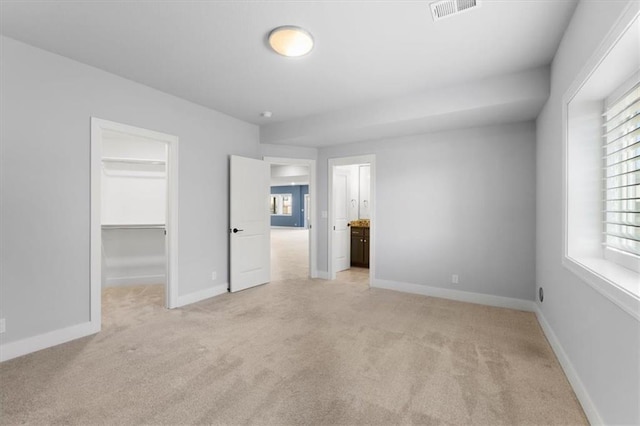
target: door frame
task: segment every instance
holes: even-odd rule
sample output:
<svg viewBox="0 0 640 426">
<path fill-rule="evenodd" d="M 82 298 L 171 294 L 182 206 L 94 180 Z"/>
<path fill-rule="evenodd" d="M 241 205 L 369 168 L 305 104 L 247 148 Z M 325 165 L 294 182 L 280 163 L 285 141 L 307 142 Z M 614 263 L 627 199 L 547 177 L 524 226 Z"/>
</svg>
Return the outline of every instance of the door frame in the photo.
<svg viewBox="0 0 640 426">
<path fill-rule="evenodd" d="M 90 197 L 90 254 L 91 262 L 90 285 L 90 320 L 95 330 L 99 331 L 101 326 L 102 264 L 101 200 L 102 194 L 101 186 L 102 164 L 102 139 L 103 131 L 108 130 L 165 143 L 167 147 L 166 169 L 167 177 L 167 205 L 165 229 L 167 234 L 166 243 L 166 267 L 165 306 L 170 309 L 178 306 L 178 178 L 178 137 L 171 135 L 133 126 L 93 117 L 91 117 L 91 147 L 90 164 L 91 174 Z"/>
<path fill-rule="evenodd" d="M 309 206 L 311 203 L 310 195 L 307 193 L 308 194 L 304 194 L 303 201 L 304 216 L 303 217 L 303 225 L 305 229 L 309 229 L 310 217 Z"/>
<path fill-rule="evenodd" d="M 317 193 L 316 186 L 316 160 L 312 159 L 277 157 L 264 156 L 263 160 L 271 164 L 300 165 L 308 166 L 309 170 L 309 192 L 311 207 L 310 217 L 309 222 L 310 226 L 309 231 L 309 270 L 310 278 L 318 278 L 317 261 L 317 250 L 316 246 L 317 236 L 317 230 L 318 226 L 316 220 Z"/>
<path fill-rule="evenodd" d="M 334 201 L 333 186 L 333 180 L 334 168 L 337 166 L 369 164 L 371 176 L 370 185 L 370 200 L 371 204 L 370 215 L 370 253 L 369 276 L 369 285 L 371 288 L 375 275 L 375 270 L 376 260 L 375 251 L 377 239 L 376 238 L 376 231 L 377 223 L 375 219 L 377 207 L 376 200 L 376 154 L 366 154 L 366 155 L 332 158 L 328 159 L 328 220 L 327 224 L 328 240 L 328 274 L 330 280 L 335 280 L 337 273 L 334 266 L 333 257 L 333 225 L 334 220 L 333 205 Z"/>
</svg>

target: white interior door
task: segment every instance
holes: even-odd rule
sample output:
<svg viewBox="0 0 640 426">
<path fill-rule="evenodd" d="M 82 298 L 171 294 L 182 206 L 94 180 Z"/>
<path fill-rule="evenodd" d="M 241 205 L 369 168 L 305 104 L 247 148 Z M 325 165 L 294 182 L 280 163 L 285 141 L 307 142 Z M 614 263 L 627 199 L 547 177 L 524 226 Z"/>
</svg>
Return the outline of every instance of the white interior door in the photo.
<svg viewBox="0 0 640 426">
<path fill-rule="evenodd" d="M 230 291 L 235 292 L 269 282 L 270 278 L 270 217 L 269 206 L 270 184 L 270 167 L 268 163 L 263 161 L 236 156 L 231 156 L 230 171 Z"/>
<path fill-rule="evenodd" d="M 333 262 L 335 273 L 350 268 L 350 239 L 349 216 L 350 174 L 348 171 L 334 168 L 333 183 L 333 239 Z"/>
</svg>

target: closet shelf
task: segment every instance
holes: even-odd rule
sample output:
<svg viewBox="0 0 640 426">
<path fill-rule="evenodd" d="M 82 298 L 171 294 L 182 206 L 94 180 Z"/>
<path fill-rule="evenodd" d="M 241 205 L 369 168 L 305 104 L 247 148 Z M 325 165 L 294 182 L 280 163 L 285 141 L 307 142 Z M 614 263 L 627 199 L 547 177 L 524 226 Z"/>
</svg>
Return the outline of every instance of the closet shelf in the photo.
<svg viewBox="0 0 640 426">
<path fill-rule="evenodd" d="M 105 224 L 101 225 L 102 229 L 165 229 L 165 224 Z"/>
<path fill-rule="evenodd" d="M 103 157 L 101 162 L 112 163 L 117 163 L 140 164 L 160 165 L 164 165 L 167 163 L 163 160 L 147 159 L 129 158 L 107 157 Z"/>
</svg>

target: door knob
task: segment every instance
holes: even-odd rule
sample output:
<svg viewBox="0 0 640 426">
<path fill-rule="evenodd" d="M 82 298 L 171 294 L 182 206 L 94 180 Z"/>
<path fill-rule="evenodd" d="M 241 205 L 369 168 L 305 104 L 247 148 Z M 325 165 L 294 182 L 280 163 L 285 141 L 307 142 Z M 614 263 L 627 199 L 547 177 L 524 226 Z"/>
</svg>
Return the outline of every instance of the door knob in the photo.
<svg viewBox="0 0 640 426">
<path fill-rule="evenodd" d="M 243 231 L 242 229 L 234 228 L 233 228 L 232 232 L 235 233 L 241 232 Z"/>
</svg>

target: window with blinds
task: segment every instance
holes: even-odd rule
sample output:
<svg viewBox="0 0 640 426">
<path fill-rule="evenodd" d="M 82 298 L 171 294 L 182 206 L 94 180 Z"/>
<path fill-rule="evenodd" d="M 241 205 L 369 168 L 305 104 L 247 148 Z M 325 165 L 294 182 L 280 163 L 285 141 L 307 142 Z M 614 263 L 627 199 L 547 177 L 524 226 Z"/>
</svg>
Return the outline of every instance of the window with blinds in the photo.
<svg viewBox="0 0 640 426">
<path fill-rule="evenodd" d="M 640 83 L 616 101 L 607 106 L 604 116 L 604 219 L 604 245 L 626 253 L 640 256 Z"/>
</svg>

